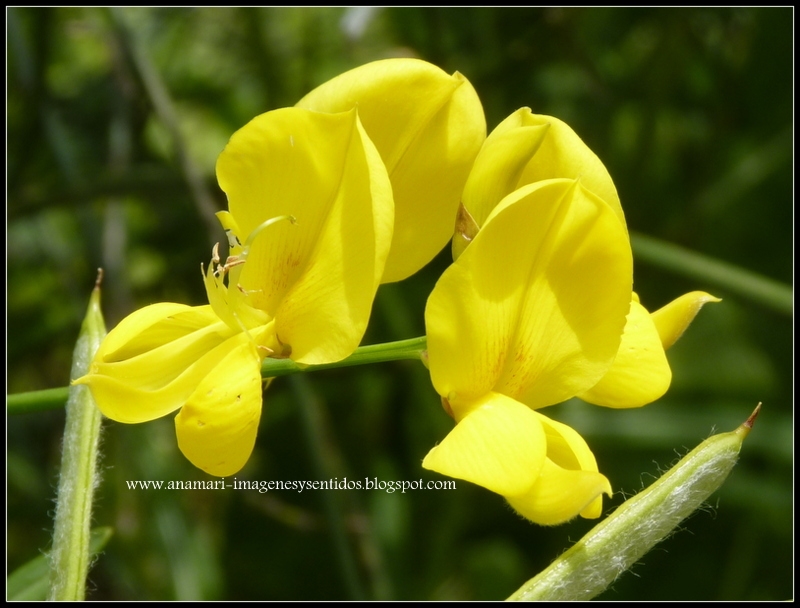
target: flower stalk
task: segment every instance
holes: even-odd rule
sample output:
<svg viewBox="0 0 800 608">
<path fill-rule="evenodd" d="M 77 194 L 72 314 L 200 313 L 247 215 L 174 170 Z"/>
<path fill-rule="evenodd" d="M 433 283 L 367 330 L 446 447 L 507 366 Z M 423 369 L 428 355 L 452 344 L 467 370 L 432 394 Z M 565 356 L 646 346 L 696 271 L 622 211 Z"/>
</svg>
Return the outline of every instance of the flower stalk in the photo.
<svg viewBox="0 0 800 608">
<path fill-rule="evenodd" d="M 95 404 L 88 387 L 73 384 L 70 388 L 66 409 L 66 419 L 61 470 L 59 482 L 52 550 L 50 560 L 50 583 L 49 600 L 80 601 L 84 599 L 90 558 L 91 518 L 93 494 L 97 479 L 96 469 L 98 457 L 98 447 L 102 416 Z M 74 352 L 71 378 L 78 378 L 87 372 L 93 357 L 106 333 L 105 325 L 100 306 L 100 284 L 103 274 L 99 271 L 97 280 Z"/>
<path fill-rule="evenodd" d="M 264 379 L 304 372 L 311 372 L 337 368 L 401 360 L 410 360 L 421 359 L 427 346 L 426 336 L 380 344 L 363 346 L 356 349 L 353 354 L 339 362 L 326 364 L 302 366 L 289 359 L 277 359 L 267 358 L 262 362 L 261 374 Z M 12 394 L 7 396 L 7 414 L 21 414 L 60 408 L 64 406 L 70 393 L 67 386 L 58 388 Z"/>
</svg>

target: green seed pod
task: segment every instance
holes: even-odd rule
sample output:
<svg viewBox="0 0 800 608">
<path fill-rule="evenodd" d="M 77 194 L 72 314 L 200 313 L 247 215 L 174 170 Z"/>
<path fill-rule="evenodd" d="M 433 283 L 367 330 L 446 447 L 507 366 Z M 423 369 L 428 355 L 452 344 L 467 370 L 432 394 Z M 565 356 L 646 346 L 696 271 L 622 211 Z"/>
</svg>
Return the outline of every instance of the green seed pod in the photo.
<svg viewBox="0 0 800 608">
<path fill-rule="evenodd" d="M 761 407 L 760 402 L 747 421 L 732 432 L 717 434 L 705 440 L 649 487 L 625 502 L 611 515 L 592 529 L 589 533 L 558 558 L 546 569 L 521 587 L 508 600 L 588 600 L 598 595 L 699 507 L 715 491 L 720 487 L 736 463 L 743 440 L 748 434 Z"/>
</svg>

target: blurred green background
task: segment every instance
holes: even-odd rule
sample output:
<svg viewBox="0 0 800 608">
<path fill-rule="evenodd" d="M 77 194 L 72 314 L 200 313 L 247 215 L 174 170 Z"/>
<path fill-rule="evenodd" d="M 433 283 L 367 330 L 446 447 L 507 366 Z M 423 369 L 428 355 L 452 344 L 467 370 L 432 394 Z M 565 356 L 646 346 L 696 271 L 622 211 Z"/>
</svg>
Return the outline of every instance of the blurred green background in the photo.
<svg viewBox="0 0 800 608">
<path fill-rule="evenodd" d="M 226 204 L 214 178 L 214 161 L 232 133 L 261 112 L 293 104 L 311 88 L 352 67 L 385 57 L 414 56 L 467 76 L 484 103 L 489 129 L 522 105 L 567 121 L 606 164 L 618 188 L 631 230 L 683 246 L 790 285 L 793 279 L 793 10 L 785 9 L 591 9 L 267 8 L 183 9 L 7 8 L 7 264 L 8 392 L 66 386 L 72 350 L 98 266 L 106 270 L 103 298 L 109 328 L 134 309 L 160 300 L 202 305 L 206 299 L 198 267 L 224 235 L 210 214 Z M 211 479 L 188 463 L 177 449 L 171 417 L 143 425 L 105 424 L 96 525 L 113 526 L 115 535 L 91 571 L 90 600 L 233 599 L 503 599 L 592 527 L 586 519 L 546 529 L 520 520 L 497 495 L 461 481 L 456 491 L 179 492 L 128 490 L 126 479 Z M 547 411 L 582 432 L 616 491 L 608 510 L 712 432 L 736 428 L 761 400 L 765 407 L 732 475 L 712 501 L 600 597 L 607 600 L 781 600 L 793 597 L 793 317 L 720 286 L 712 278 L 690 278 L 638 257 L 634 278 L 643 303 L 651 310 L 692 289 L 705 289 L 725 300 L 707 307 L 669 354 L 675 381 L 665 398 L 641 410 L 613 411 L 570 402 Z M 451 429 L 424 368 L 412 361 L 279 378 L 268 389 L 255 453 L 238 479 L 440 479 L 419 466 L 426 452 Z M 10 571 L 49 547 L 64 411 L 9 416 L 7 440 L 7 564 Z M 404 283 L 380 288 L 365 344 L 422 336 L 424 301 L 449 260 L 446 252 Z"/>
</svg>

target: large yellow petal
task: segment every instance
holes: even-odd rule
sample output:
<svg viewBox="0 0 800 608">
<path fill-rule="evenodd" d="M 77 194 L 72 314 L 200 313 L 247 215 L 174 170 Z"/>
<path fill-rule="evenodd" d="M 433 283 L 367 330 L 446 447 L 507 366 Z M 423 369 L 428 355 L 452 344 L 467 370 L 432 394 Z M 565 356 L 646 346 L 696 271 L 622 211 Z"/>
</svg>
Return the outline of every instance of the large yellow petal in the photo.
<svg viewBox="0 0 800 608">
<path fill-rule="evenodd" d="M 326 363 L 344 358 L 355 349 L 363 335 L 391 241 L 394 212 L 389 178 L 378 154 L 360 124 L 356 111 L 328 115 L 299 108 L 288 108 L 261 115 L 235 134 L 217 162 L 218 179 L 228 196 L 231 217 L 223 219 L 240 244 L 253 241 L 238 254 L 247 256 L 237 280 L 247 296 L 247 305 L 264 310 L 275 319 L 279 339 L 290 348 L 292 359 L 304 363 Z M 262 229 L 263 223 L 278 216 L 296 217 L 296 225 L 281 221 Z M 260 230 L 256 238 L 251 238 L 255 230 Z"/>
<path fill-rule="evenodd" d="M 653 313 L 652 318 L 661 340 L 664 349 L 670 348 L 680 337 L 706 302 L 720 302 L 721 300 L 707 293 L 699 291 L 694 291 L 681 296 Z"/>
<path fill-rule="evenodd" d="M 552 116 L 532 114 L 528 108 L 522 108 L 522 123 L 527 127 L 548 125 L 547 133 L 541 144 L 521 175 L 518 187 L 538 181 L 555 178 L 566 178 L 579 179 L 583 186 L 604 200 L 613 210 L 624 227 L 625 218 L 614 183 L 604 165 L 591 149 L 585 144 L 569 125 Z"/>
<path fill-rule="evenodd" d="M 221 348 L 234 333 L 212 313 L 209 306 L 192 307 L 176 304 L 157 304 L 140 309 L 122 321 L 105 339 L 91 363 L 89 373 L 74 382 L 89 386 L 100 410 L 108 417 L 121 422 L 141 422 L 158 418 L 180 407 L 196 383 L 192 376 L 195 371 L 202 372 L 214 363 L 207 358 L 207 354 Z"/>
<path fill-rule="evenodd" d="M 298 223 L 279 222 L 261 231 L 252 243 L 238 281 L 249 294 L 248 303 L 273 315 L 284 295 L 306 269 L 331 206 L 337 195 L 357 119 L 355 112 L 344 114 L 320 114 L 294 108 L 287 108 L 260 115 L 234 134 L 217 161 L 217 175 L 220 186 L 227 194 L 232 221 L 228 220 L 226 228 L 241 231 L 235 237 L 243 245 L 254 231 L 266 221 L 281 216 L 294 216 Z"/>
<path fill-rule="evenodd" d="M 499 205 L 463 255 L 444 272 L 428 300 L 425 312 L 431 377 L 438 392 L 448 399 L 457 417 L 461 401 L 467 403 L 494 389 L 536 408 L 562 401 L 593 386 L 610 367 L 620 342 L 631 297 L 632 259 L 626 232 L 609 206 L 573 180 L 553 180 L 529 185 L 511 194 Z"/>
<path fill-rule="evenodd" d="M 619 351 L 613 364 L 606 375 L 593 388 L 578 397 L 592 404 L 616 408 L 626 408 L 639 407 L 652 402 L 661 397 L 668 390 L 671 380 L 671 372 L 658 331 L 648 311 L 636 301 L 632 301 Z"/>
<path fill-rule="evenodd" d="M 503 198 L 519 187 L 522 173 L 544 140 L 550 124 L 528 124 L 531 115 L 529 108 L 522 108 L 508 117 L 491 132 L 484 143 L 476 159 L 464 189 L 462 200 L 463 204 L 478 226 L 482 226 L 491 212 Z"/>
<path fill-rule="evenodd" d="M 400 280 L 412 274 L 428 262 L 449 240 L 461 194 L 471 166 L 486 135 L 486 127 L 482 107 L 474 89 L 460 73 L 449 75 L 434 65 L 417 59 L 388 59 L 370 63 L 347 72 L 323 84 L 298 102 L 299 107 L 328 112 L 340 112 L 358 108 L 359 116 L 370 138 L 375 144 L 388 170 L 394 191 L 396 215 L 393 241 L 383 279 L 384 283 Z"/>
<path fill-rule="evenodd" d="M 276 327 L 279 340 L 291 348 L 291 358 L 299 363 L 320 364 L 341 360 L 352 353 L 361 341 L 369 319 L 373 300 L 380 283 L 391 240 L 393 216 L 391 185 L 377 151 L 356 120 L 339 187 L 330 205 L 305 271 L 286 293 L 276 313 Z"/>
<path fill-rule="evenodd" d="M 264 353 L 257 347 L 264 340 L 264 335 L 273 333 L 272 326 L 268 325 L 208 343 L 204 329 L 183 339 L 163 346 L 124 361 L 103 364 L 93 362 L 92 371 L 74 382 L 89 385 L 99 409 L 109 418 L 122 423 L 139 423 L 159 418 L 181 407 L 195 390 L 198 384 L 231 352 L 243 344 L 249 344 L 263 359 Z M 193 348 L 198 343 L 203 343 L 207 349 L 200 352 Z M 187 354 L 175 345 L 183 341 Z M 225 327 L 219 320 L 216 326 Z"/>
<path fill-rule="evenodd" d="M 423 467 L 453 477 L 466 480 L 503 495 L 526 493 L 536 481 L 545 458 L 546 446 L 545 434 L 537 416 L 530 408 L 504 395 L 489 393 L 472 404 L 470 409 L 441 443 L 432 449 L 423 461 Z"/>
<path fill-rule="evenodd" d="M 183 453 L 194 465 L 210 474 L 223 477 L 235 474 L 246 464 L 254 447 L 262 406 L 262 382 L 260 374 L 260 357 L 251 341 L 244 341 L 222 357 L 206 376 L 202 378 L 175 419 L 178 444 Z"/>
<path fill-rule="evenodd" d="M 95 362 L 107 362 L 122 361 L 151 350 L 159 346 L 170 343 L 209 326 L 213 325 L 219 321 L 210 306 L 191 307 L 186 305 L 174 303 L 159 303 L 144 307 L 127 316 L 111 331 L 103 341 L 95 356 Z"/>
<path fill-rule="evenodd" d="M 555 525 L 566 522 L 580 514 L 587 518 L 595 518 L 601 516 L 601 509 L 596 507 L 603 493 L 611 495 L 611 487 L 606 477 L 597 472 L 565 469 L 555 464 L 548 457 L 533 488 L 527 494 L 516 496 L 505 496 L 509 503 L 518 513 L 533 522 L 542 525 Z"/>
</svg>

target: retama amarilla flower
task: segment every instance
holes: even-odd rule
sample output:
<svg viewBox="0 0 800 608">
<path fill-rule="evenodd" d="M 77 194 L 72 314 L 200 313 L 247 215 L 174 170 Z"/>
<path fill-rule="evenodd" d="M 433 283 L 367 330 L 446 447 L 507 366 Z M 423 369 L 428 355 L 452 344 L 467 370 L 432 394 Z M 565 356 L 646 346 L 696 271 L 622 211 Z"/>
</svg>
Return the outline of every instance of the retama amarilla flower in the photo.
<svg viewBox="0 0 800 608">
<path fill-rule="evenodd" d="M 89 385 L 101 411 L 111 419 L 128 423 L 144 422 L 180 410 L 175 420 L 179 448 L 194 465 L 213 475 L 228 476 L 243 468 L 253 449 L 262 407 L 261 361 L 266 357 L 289 357 L 301 364 L 333 363 L 351 354 L 363 336 L 391 242 L 394 212 L 391 185 L 381 158 L 364 130 L 356 109 L 341 113 L 320 113 L 298 108 L 286 108 L 261 115 L 234 134 L 217 161 L 217 178 L 229 201 L 229 211 L 217 214 L 229 239 L 229 254 L 223 260 L 216 246 L 203 276 L 210 305 L 192 307 L 174 303 L 155 304 L 134 312 L 109 333 L 96 354 L 89 373 L 75 382 Z"/>
<path fill-rule="evenodd" d="M 521 108 L 502 121 L 485 140 L 465 186 L 453 241 L 454 258 L 460 254 L 503 198 L 520 187 L 543 180 L 557 178 L 579 179 L 582 186 L 606 202 L 627 231 L 625 218 L 613 180 L 602 162 L 569 125 L 554 117 L 533 114 L 529 108 Z M 652 316 L 642 306 L 636 293 L 632 292 L 628 320 L 618 356 L 606 377 L 597 386 L 578 396 L 594 404 L 612 407 L 640 407 L 661 397 L 670 386 L 671 372 L 665 352 L 677 339 L 705 303 L 720 300 L 704 292 L 695 291 L 680 297 Z"/>
<path fill-rule="evenodd" d="M 453 222 L 470 169 L 486 137 L 486 124 L 481 103 L 472 85 L 458 71 L 451 76 L 432 64 L 416 59 L 403 58 L 376 61 L 349 71 L 321 85 L 298 102 L 297 106 L 323 112 L 342 112 L 357 107 L 362 124 L 381 155 L 391 180 L 395 205 L 394 235 L 382 282 L 398 281 L 409 276 L 426 264 L 445 246 L 452 236 Z"/>
<path fill-rule="evenodd" d="M 179 447 L 192 463 L 211 474 L 226 477 L 245 465 L 254 445 L 261 409 L 262 383 L 259 364 L 266 357 L 289 357 L 302 365 L 337 362 L 352 353 L 363 337 L 377 285 L 409 276 L 425 264 L 446 244 L 460 193 L 486 132 L 482 108 L 471 84 L 458 73 L 451 76 L 424 61 L 399 59 L 377 62 L 352 70 L 315 89 L 292 109 L 277 110 L 258 117 L 234 135 L 217 162 L 217 177 L 229 203 L 229 211 L 217 214 L 228 236 L 229 254 L 223 257 L 215 246 L 209 267 L 203 273 L 210 305 L 197 307 L 168 303 L 152 305 L 132 314 L 111 332 L 94 359 L 90 373 L 77 381 L 89 385 L 102 412 L 114 420 L 131 423 L 147 421 L 180 410 L 175 419 Z"/>
<path fill-rule="evenodd" d="M 618 351 L 631 297 L 632 255 L 625 230 L 610 206 L 574 179 L 551 179 L 524 186 L 504 198 L 488 216 L 486 222 L 455 263 L 444 272 L 429 297 L 425 313 L 429 367 L 433 384 L 457 425 L 424 459 L 423 467 L 481 485 L 505 497 L 514 509 L 530 520 L 547 525 L 560 523 L 580 514 L 587 518 L 600 516 L 603 493 L 611 493 L 610 483 L 598 470 L 593 453 L 576 431 L 541 414 L 538 409 L 567 400 L 593 387 L 610 368 Z"/>
<path fill-rule="evenodd" d="M 612 407 L 638 407 L 659 398 L 669 386 L 671 373 L 663 351 L 678 339 L 704 302 L 717 300 L 701 291 L 685 295 L 651 315 L 642 307 L 632 289 L 632 258 L 625 220 L 613 182 L 601 162 L 566 124 L 552 117 L 534 116 L 526 107 L 509 117 L 487 138 L 466 185 L 456 225 L 453 265 L 443 274 L 429 298 L 426 313 L 429 367 L 434 386 L 457 426 L 425 457 L 424 467 L 481 485 L 504 496 L 515 510 L 533 522 L 552 526 L 579 515 L 594 519 L 602 513 L 602 493 L 611 494 L 610 482 L 600 473 L 591 450 L 576 431 L 541 414 L 539 409 L 578 396 L 592 403 Z"/>
</svg>

